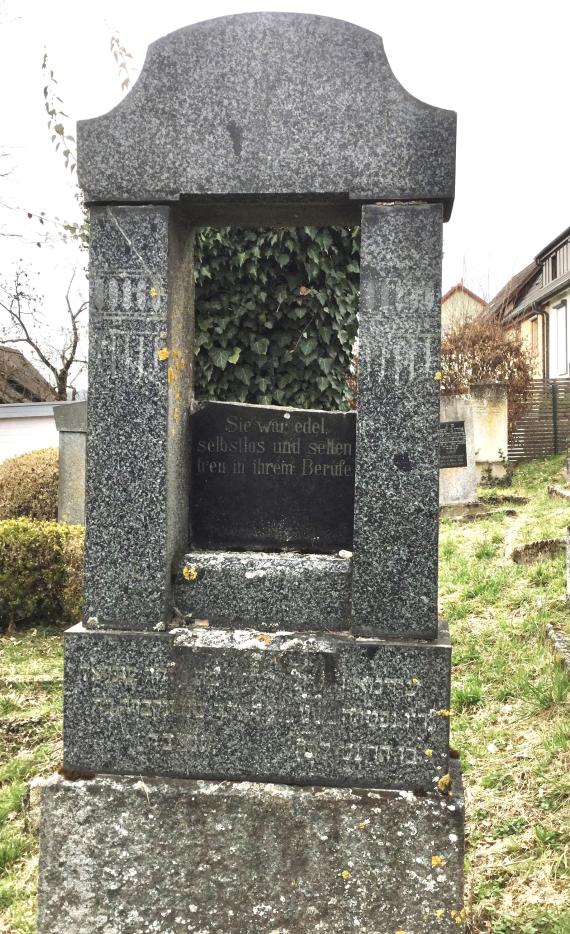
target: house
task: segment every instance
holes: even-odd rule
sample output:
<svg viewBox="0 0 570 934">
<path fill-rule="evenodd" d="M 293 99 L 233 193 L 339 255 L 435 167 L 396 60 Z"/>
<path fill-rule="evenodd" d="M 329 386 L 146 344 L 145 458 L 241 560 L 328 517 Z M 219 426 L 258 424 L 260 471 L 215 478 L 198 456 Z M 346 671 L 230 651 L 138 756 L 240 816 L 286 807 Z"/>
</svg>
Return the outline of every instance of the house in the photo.
<svg viewBox="0 0 570 934">
<path fill-rule="evenodd" d="M 58 445 L 58 434 L 54 417 L 54 405 L 55 393 L 50 385 L 20 351 L 7 347 L 0 347 L 0 462 L 12 457 L 29 451 Z"/>
<path fill-rule="evenodd" d="M 462 281 L 454 286 L 441 298 L 441 322 L 442 334 L 448 332 L 451 328 L 484 312 L 487 308 L 487 302 L 466 287 Z"/>
<path fill-rule="evenodd" d="M 570 226 L 543 248 L 533 261 L 509 281 L 490 303 L 490 310 L 508 329 L 517 328 L 533 353 L 535 364 L 534 376 L 539 379 L 569 379 L 570 344 L 568 330 L 568 306 L 570 302 Z"/>
<path fill-rule="evenodd" d="M 0 346 L 0 403 L 43 402 L 55 399 L 55 393 L 50 385 L 32 364 L 19 350 L 4 346 Z"/>
</svg>

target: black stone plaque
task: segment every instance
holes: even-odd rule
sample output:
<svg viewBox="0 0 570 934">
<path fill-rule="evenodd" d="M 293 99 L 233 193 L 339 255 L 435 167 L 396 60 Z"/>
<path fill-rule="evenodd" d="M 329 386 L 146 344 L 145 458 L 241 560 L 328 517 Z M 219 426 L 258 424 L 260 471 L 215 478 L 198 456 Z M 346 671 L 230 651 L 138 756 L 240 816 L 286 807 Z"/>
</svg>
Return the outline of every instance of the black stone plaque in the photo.
<svg viewBox="0 0 570 934">
<path fill-rule="evenodd" d="M 328 412 L 232 403 L 210 402 L 202 405 L 191 417 L 191 485 L 190 537 L 193 547 L 212 549 L 283 550 L 329 553 L 352 548 L 354 503 L 355 413 Z"/>
<path fill-rule="evenodd" d="M 467 466 L 465 422 L 463 421 L 440 422 L 440 431 L 439 438 L 440 442 L 439 453 L 439 462 L 440 468 L 458 468 Z"/>
</svg>

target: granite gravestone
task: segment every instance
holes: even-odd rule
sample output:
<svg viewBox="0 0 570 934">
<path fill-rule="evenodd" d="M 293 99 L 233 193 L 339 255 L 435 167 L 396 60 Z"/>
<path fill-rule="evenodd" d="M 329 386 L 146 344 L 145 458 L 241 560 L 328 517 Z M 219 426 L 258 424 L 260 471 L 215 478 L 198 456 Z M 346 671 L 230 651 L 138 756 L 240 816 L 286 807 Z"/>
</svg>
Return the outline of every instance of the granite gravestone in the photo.
<svg viewBox="0 0 570 934">
<path fill-rule="evenodd" d="M 442 221 L 450 216 L 454 185 L 455 115 L 415 100 L 396 82 L 378 36 L 350 24 L 317 16 L 270 13 L 228 17 L 191 26 L 154 43 L 136 86 L 114 112 L 79 125 L 79 177 L 91 210 L 91 295 L 85 620 L 66 634 L 64 761 L 76 781 L 59 776 L 43 784 L 38 934 L 81 931 L 129 934 L 240 934 L 247 931 L 385 934 L 457 931 L 462 922 L 462 805 L 459 770 L 449 768 L 450 643 L 445 626 L 437 618 L 437 558 L 439 391 L 439 313 Z M 192 415 L 193 230 L 201 224 L 362 224 L 359 391 L 355 435 L 353 414 L 258 410 L 214 404 Z M 268 427 L 289 423 L 287 438 Z M 353 524 L 344 507 L 354 494 Z M 338 523 L 328 504 L 336 496 Z M 268 484 L 255 506 L 258 484 Z"/>
</svg>

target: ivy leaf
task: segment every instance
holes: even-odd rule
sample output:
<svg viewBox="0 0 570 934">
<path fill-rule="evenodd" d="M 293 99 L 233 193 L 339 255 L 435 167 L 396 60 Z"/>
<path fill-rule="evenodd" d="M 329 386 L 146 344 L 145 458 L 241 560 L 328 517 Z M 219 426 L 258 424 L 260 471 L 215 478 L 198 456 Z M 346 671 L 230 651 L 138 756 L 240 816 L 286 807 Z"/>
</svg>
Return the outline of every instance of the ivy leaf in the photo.
<svg viewBox="0 0 570 934">
<path fill-rule="evenodd" d="M 221 348 L 216 348 L 210 352 L 210 358 L 213 364 L 218 368 L 222 370 L 225 370 L 231 354 L 228 350 Z"/>
<path fill-rule="evenodd" d="M 235 347 L 231 354 L 228 358 L 228 363 L 232 364 L 236 364 L 240 357 L 241 351 L 241 347 Z"/>
<path fill-rule="evenodd" d="M 252 343 L 251 347 L 258 355 L 262 356 L 266 356 L 269 346 L 269 340 L 266 338 L 260 338 Z"/>
</svg>

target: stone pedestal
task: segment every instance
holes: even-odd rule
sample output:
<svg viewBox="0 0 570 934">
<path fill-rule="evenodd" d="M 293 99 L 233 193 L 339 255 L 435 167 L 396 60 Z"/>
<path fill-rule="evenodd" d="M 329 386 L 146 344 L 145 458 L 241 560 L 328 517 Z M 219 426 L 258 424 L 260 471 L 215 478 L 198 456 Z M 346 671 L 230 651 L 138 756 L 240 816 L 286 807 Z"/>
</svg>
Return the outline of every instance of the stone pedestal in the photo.
<svg viewBox="0 0 570 934">
<path fill-rule="evenodd" d="M 313 787 L 301 788 L 284 785 L 108 777 L 68 781 L 57 775 L 42 783 L 41 881 L 39 895 L 39 930 L 44 934 L 278 934 L 404 934 L 448 934 L 462 930 L 463 807 L 460 777 L 455 771 L 451 795 Z"/>
</svg>

